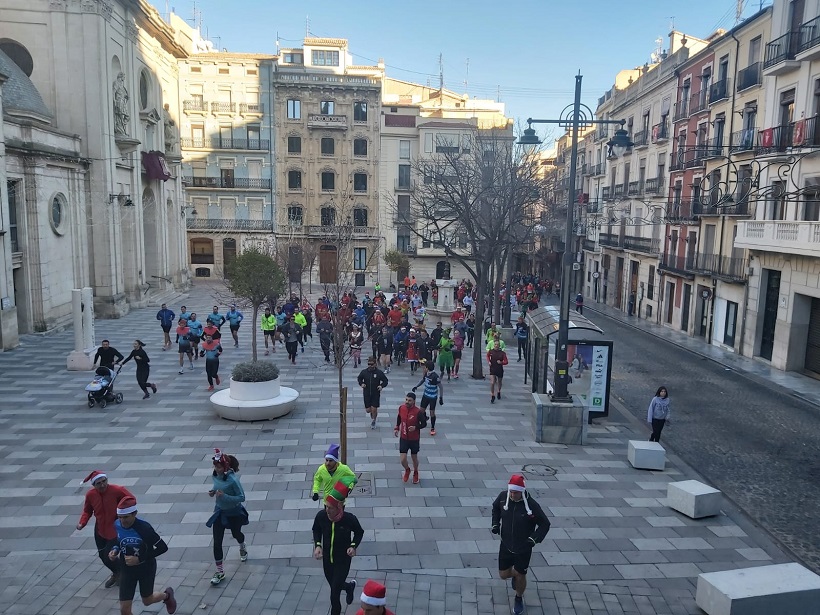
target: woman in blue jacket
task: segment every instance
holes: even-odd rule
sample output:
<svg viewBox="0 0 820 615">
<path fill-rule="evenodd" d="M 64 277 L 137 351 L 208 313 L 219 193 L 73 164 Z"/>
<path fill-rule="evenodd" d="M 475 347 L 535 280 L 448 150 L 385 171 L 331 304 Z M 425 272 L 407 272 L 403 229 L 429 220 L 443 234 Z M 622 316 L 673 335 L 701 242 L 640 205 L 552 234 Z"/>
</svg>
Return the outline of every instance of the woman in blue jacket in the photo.
<svg viewBox="0 0 820 615">
<path fill-rule="evenodd" d="M 241 531 L 241 527 L 248 524 L 248 516 L 247 512 L 242 504 L 245 500 L 245 495 L 236 473 L 239 468 L 238 460 L 233 456 L 224 453 L 216 448 L 213 458 L 213 487 L 209 492 L 209 496 L 216 498 L 214 513 L 206 523 L 207 527 L 212 527 L 214 540 L 213 545 L 216 571 L 211 580 L 212 585 L 218 585 L 225 577 L 223 565 L 223 540 L 226 529 L 230 529 L 231 534 L 240 545 L 240 560 L 244 562 L 248 559 L 244 535 Z"/>
</svg>

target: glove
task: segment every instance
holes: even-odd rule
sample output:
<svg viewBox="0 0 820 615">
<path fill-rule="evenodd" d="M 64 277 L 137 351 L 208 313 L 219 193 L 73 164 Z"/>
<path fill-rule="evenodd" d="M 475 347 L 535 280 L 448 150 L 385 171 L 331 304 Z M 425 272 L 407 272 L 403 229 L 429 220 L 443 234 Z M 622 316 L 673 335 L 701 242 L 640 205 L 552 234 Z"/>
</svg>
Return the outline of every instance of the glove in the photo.
<svg viewBox="0 0 820 615">
<path fill-rule="evenodd" d="M 494 525 L 491 529 L 491 533 L 496 535 L 500 534 L 500 528 L 498 525 Z"/>
<path fill-rule="evenodd" d="M 444 404 L 444 402 L 443 398 L 440 397 L 439 400 L 439 404 L 442 405 Z"/>
<path fill-rule="evenodd" d="M 416 392 L 417 388 L 418 387 L 413 387 L 412 390 L 414 392 Z"/>
<path fill-rule="evenodd" d="M 318 493 L 313 493 L 312 496 L 312 500 L 315 501 L 313 502 L 318 501 L 319 497 Z"/>
</svg>

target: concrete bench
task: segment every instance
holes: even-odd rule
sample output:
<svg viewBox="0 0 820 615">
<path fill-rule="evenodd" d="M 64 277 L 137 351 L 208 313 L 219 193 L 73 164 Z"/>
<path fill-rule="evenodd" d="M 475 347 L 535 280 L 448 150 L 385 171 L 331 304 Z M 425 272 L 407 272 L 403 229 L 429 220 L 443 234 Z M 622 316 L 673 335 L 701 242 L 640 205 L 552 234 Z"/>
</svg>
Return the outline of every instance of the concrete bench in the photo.
<svg viewBox="0 0 820 615">
<path fill-rule="evenodd" d="M 697 519 L 719 514 L 722 497 L 721 491 L 695 480 L 668 483 L 667 496 L 667 502 L 668 506 L 693 519 Z"/>
<path fill-rule="evenodd" d="M 630 440 L 628 443 L 628 460 L 633 467 L 639 469 L 664 470 L 665 466 L 665 450 L 659 443 L 655 442 Z"/>
<path fill-rule="evenodd" d="M 734 570 L 699 574 L 698 579 L 696 597 L 696 604 L 709 615 L 816 615 L 820 610 L 820 576 L 796 563 L 789 563 Z"/>
</svg>

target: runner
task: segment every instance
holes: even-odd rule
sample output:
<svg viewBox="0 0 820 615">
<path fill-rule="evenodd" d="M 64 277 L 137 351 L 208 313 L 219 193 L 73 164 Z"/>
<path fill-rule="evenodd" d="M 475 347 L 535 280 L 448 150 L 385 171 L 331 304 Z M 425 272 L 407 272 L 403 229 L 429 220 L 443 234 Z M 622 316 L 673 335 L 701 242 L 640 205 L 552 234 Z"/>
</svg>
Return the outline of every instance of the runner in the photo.
<svg viewBox="0 0 820 615">
<path fill-rule="evenodd" d="M 301 347 L 301 352 L 304 353 L 304 346 L 306 334 L 307 323 L 307 319 L 301 311 L 300 308 L 296 307 L 293 316 L 293 320 L 299 327 L 298 341 Z"/>
<path fill-rule="evenodd" d="M 167 350 L 171 346 L 170 331 L 175 320 L 175 316 L 174 312 L 168 309 L 166 304 L 163 303 L 155 318 L 160 321 L 161 326 L 164 338 L 163 346 L 163 350 Z"/>
<path fill-rule="evenodd" d="M 299 341 L 301 334 L 301 327 L 293 321 L 293 316 L 288 316 L 285 323 L 282 328 L 282 333 L 285 338 L 285 344 L 288 355 L 288 359 L 295 365 Z"/>
<path fill-rule="evenodd" d="M 223 542 L 225 530 L 230 529 L 232 537 L 239 543 L 240 561 L 245 562 L 247 558 L 247 552 L 244 535 L 240 528 L 248 524 L 248 514 L 243 505 L 245 494 L 238 477 L 239 463 L 235 456 L 224 453 L 217 448 L 212 458 L 213 464 L 212 480 L 213 488 L 208 492 L 209 496 L 216 498 L 213 514 L 206 523 L 206 527 L 211 527 L 213 532 L 213 549 L 216 571 L 210 581 L 212 585 L 217 585 L 225 578 L 223 562 Z"/>
<path fill-rule="evenodd" d="M 368 580 L 365 584 L 360 598 L 361 602 L 361 608 L 357 611 L 356 615 L 394 615 L 394 613 L 386 608 L 386 589 L 384 585 L 372 580 Z"/>
<path fill-rule="evenodd" d="M 210 335 L 213 340 L 221 340 L 221 333 L 219 329 L 211 321 L 207 321 L 207 323 L 203 330 L 203 335 Z"/>
<path fill-rule="evenodd" d="M 202 324 L 198 319 L 196 313 L 191 313 L 190 318 L 187 322 L 190 332 L 190 336 L 194 358 L 194 360 L 198 360 L 199 356 L 199 346 L 204 334 L 204 329 Z"/>
<path fill-rule="evenodd" d="M 453 368 L 453 379 L 459 379 L 459 368 L 462 357 L 465 340 L 461 331 L 457 330 L 454 333 L 452 354 L 454 363 Z"/>
<path fill-rule="evenodd" d="M 347 465 L 340 463 L 340 445 L 331 443 L 326 454 L 324 463 L 318 467 L 315 473 L 312 488 L 312 501 L 318 501 L 321 493 L 321 497 L 324 498 L 329 494 L 335 482 L 346 476 L 356 478 L 354 473 Z"/>
<path fill-rule="evenodd" d="M 406 357 L 409 364 L 411 374 L 415 373 L 418 367 L 419 355 L 419 350 L 418 345 L 419 339 L 417 336 L 416 330 L 411 328 L 409 334 L 407 341 L 407 346 Z"/>
<path fill-rule="evenodd" d="M 386 326 L 382 330 L 382 334 L 377 343 L 377 351 L 379 358 L 379 364 L 386 374 L 390 374 L 390 367 L 392 359 L 393 343 L 392 333 L 390 327 Z"/>
<path fill-rule="evenodd" d="M 518 362 L 522 362 L 522 354 L 526 356 L 527 350 L 527 343 L 529 332 L 529 327 L 525 322 L 523 316 L 520 316 L 515 326 L 515 335 L 518 345 Z"/>
<path fill-rule="evenodd" d="M 90 473 L 82 482 L 90 482 L 92 487 L 86 492 L 82 514 L 76 527 L 78 531 L 84 529 L 93 514 L 95 518 L 94 538 L 100 560 L 111 571 L 111 575 L 105 583 L 107 589 L 119 584 L 120 580 L 119 567 L 109 559 L 108 554 L 116 543 L 117 534 L 114 525 L 116 518 L 117 503 L 124 497 L 133 497 L 130 491 L 119 485 L 110 484 L 105 473 L 95 470 Z"/>
<path fill-rule="evenodd" d="M 101 367 L 105 367 L 113 370 L 115 363 L 118 363 L 124 359 L 123 355 L 116 349 L 110 346 L 109 340 L 105 339 L 97 350 L 92 365 L 96 365 L 98 359 Z"/>
<path fill-rule="evenodd" d="M 434 370 L 434 364 L 430 361 L 422 361 L 422 365 L 424 369 L 422 380 L 417 385 L 413 387 L 412 391 L 415 392 L 419 386 L 424 386 L 421 404 L 421 408 L 423 411 L 430 407 L 430 435 L 435 437 L 436 433 L 435 425 L 436 421 L 436 404 L 437 400 L 440 405 L 444 405 L 443 394 L 443 385 L 439 376 Z"/>
<path fill-rule="evenodd" d="M 221 327 L 226 321 L 225 317 L 218 312 L 218 306 L 213 306 L 212 313 L 207 316 L 207 322 L 212 322 L 217 329 L 221 329 Z"/>
<path fill-rule="evenodd" d="M 487 353 L 487 358 L 489 366 L 491 389 L 491 403 L 495 403 L 496 396 L 500 401 L 504 372 L 504 366 L 508 364 L 508 359 L 506 354 L 501 348 L 499 341 L 496 339 L 493 349 Z"/>
<path fill-rule="evenodd" d="M 314 545 L 314 559 L 322 559 L 325 577 L 330 587 L 330 600 L 331 604 L 330 615 L 340 615 L 342 611 L 340 596 L 342 590 L 346 591 L 346 605 L 352 604 L 356 585 L 356 580 L 346 581 L 352 560 L 365 534 L 358 519 L 352 514 L 344 510 L 344 503 L 356 482 L 355 478 L 346 476 L 335 483 L 324 500 L 326 506 L 316 514 L 312 528 Z"/>
<path fill-rule="evenodd" d="M 448 382 L 451 378 L 451 375 L 454 362 L 453 348 L 454 344 L 449 335 L 450 330 L 448 329 L 440 338 L 438 350 L 439 350 L 438 363 L 442 378 L 446 370 Z"/>
<path fill-rule="evenodd" d="M 147 382 L 150 372 L 150 360 L 144 349 L 145 344 L 139 340 L 135 340 L 133 346 L 132 352 L 121 362 L 122 366 L 133 358 L 136 365 L 136 378 L 138 385 L 144 393 L 143 399 L 148 399 L 150 395 L 147 390 L 149 386 L 156 395 L 157 389 L 155 384 Z"/>
<path fill-rule="evenodd" d="M 436 326 L 430 334 L 432 345 L 431 347 L 432 351 L 432 358 L 433 362 L 437 362 L 439 348 L 441 340 L 444 334 L 442 322 L 437 322 Z"/>
<path fill-rule="evenodd" d="M 277 323 L 277 336 L 278 341 L 284 345 L 284 340 L 283 329 L 285 324 L 287 320 L 287 316 L 284 311 L 283 306 L 278 306 L 275 315 Z"/>
<path fill-rule="evenodd" d="M 372 357 L 368 359 L 368 367 L 360 372 L 357 381 L 363 391 L 364 404 L 367 412 L 371 417 L 371 429 L 376 429 L 376 420 L 380 403 L 380 393 L 388 384 L 388 380 L 384 372 L 383 372 L 376 367 L 376 362 Z"/>
<path fill-rule="evenodd" d="M 320 344 L 326 363 L 330 363 L 330 352 L 333 334 L 333 326 L 330 320 L 330 314 L 326 314 L 317 325 L 317 333 L 319 336 Z"/>
<path fill-rule="evenodd" d="M 207 390 L 210 391 L 214 390 L 214 381 L 220 386 L 221 380 L 218 374 L 219 366 L 219 358 L 224 349 L 218 341 L 213 339 L 210 335 L 206 335 L 205 340 L 202 344 L 202 351 L 206 359 L 205 365 L 205 369 L 209 386 Z"/>
<path fill-rule="evenodd" d="M 164 603 L 168 614 L 175 613 L 177 606 L 172 587 L 168 587 L 162 592 L 153 592 L 156 574 L 156 558 L 168 551 L 167 544 L 163 541 L 150 524 L 137 517 L 137 502 L 133 496 L 126 496 L 120 500 L 116 509 L 117 519 L 114 524 L 117 536 L 115 545 L 107 555 L 112 562 L 119 562 L 120 570 L 120 583 L 119 598 L 121 615 L 132 615 L 132 603 L 138 584 L 142 602 L 146 606 L 160 602 Z"/>
<path fill-rule="evenodd" d="M 192 346 L 190 338 L 190 329 L 184 319 L 180 319 L 176 332 L 176 342 L 178 343 L 179 363 L 180 368 L 178 373 L 183 375 L 184 359 L 187 354 L 191 372 L 194 368 L 193 361 L 193 355 Z"/>
<path fill-rule="evenodd" d="M 400 438 L 399 442 L 400 462 L 404 470 L 402 478 L 403 482 L 408 482 L 410 475 L 410 468 L 407 461 L 407 453 L 410 452 L 413 465 L 413 484 L 419 484 L 419 467 L 418 454 L 420 446 L 420 440 L 421 430 L 426 426 L 427 418 L 425 411 L 415 405 L 416 393 L 411 392 L 406 395 L 404 404 L 399 407 L 393 436 Z"/>
<path fill-rule="evenodd" d="M 234 342 L 234 347 L 238 347 L 239 344 L 238 339 L 238 333 L 241 323 L 244 318 L 242 312 L 237 310 L 235 305 L 231 305 L 229 310 L 226 314 L 223 322 L 227 320 Z"/>
<path fill-rule="evenodd" d="M 187 307 L 183 304 L 180 309 L 180 311 L 179 318 L 187 320 L 186 321 L 186 322 L 190 321 L 191 315 L 187 310 Z"/>
<path fill-rule="evenodd" d="M 550 529 L 550 522 L 540 505 L 526 492 L 524 476 L 518 474 L 511 476 L 507 491 L 502 491 L 492 504 L 492 525 L 491 532 L 502 537 L 499 552 L 499 575 L 501 579 L 512 579 L 512 587 L 515 592 L 513 613 L 520 615 L 524 611 L 523 595 L 527 585 L 527 573 L 534 546 L 542 542 Z"/>
<path fill-rule="evenodd" d="M 359 325 L 354 324 L 353 329 L 349 336 L 349 341 L 351 356 L 353 360 L 353 367 L 355 368 L 361 365 L 361 355 L 362 345 L 364 342 L 364 338 Z"/>
<path fill-rule="evenodd" d="M 270 307 L 267 307 L 261 319 L 261 327 L 263 335 L 265 347 L 265 354 L 267 357 L 270 353 L 269 346 L 269 337 L 272 347 L 272 352 L 276 353 L 276 341 L 275 337 L 276 333 L 276 317 L 271 312 Z"/>
</svg>

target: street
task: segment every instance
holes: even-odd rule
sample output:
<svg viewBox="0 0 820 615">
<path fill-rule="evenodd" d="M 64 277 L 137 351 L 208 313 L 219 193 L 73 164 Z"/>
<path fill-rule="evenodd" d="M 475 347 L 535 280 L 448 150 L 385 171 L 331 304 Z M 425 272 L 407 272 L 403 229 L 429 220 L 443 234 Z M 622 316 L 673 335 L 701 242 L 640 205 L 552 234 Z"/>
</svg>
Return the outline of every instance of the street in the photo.
<svg viewBox="0 0 820 615">
<path fill-rule="evenodd" d="M 587 310 L 586 316 L 598 324 L 615 344 L 611 391 L 640 421 L 645 421 L 648 403 L 660 385 L 668 386 L 672 407 L 672 422 L 663 431 L 662 444 L 670 448 L 743 509 L 753 519 L 816 572 L 820 571 L 820 527 L 815 518 L 820 501 L 818 478 L 820 471 L 820 409 L 761 384 L 713 362 L 595 311 Z"/>
</svg>

